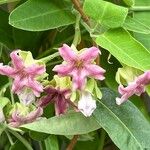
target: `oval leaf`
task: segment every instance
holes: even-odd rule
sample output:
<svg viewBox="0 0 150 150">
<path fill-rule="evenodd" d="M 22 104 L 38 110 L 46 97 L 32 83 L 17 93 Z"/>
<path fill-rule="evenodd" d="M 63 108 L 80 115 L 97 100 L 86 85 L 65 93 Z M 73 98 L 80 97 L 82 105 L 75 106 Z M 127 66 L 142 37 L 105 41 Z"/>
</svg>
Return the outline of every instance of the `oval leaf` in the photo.
<svg viewBox="0 0 150 150">
<path fill-rule="evenodd" d="M 139 33 L 148 34 L 150 34 L 150 26 L 143 23 L 145 22 L 141 21 L 139 20 L 141 19 L 138 19 L 134 17 L 135 18 L 127 17 L 123 25 L 123 27 L 127 29 L 128 30 Z"/>
<path fill-rule="evenodd" d="M 9 24 L 17 28 L 30 31 L 41 31 L 56 28 L 67 25 L 72 24 L 75 22 L 75 19 L 70 10 L 70 6 L 67 5 L 66 7 L 63 2 L 64 1 L 50 0 L 29 0 L 20 6 L 15 9 L 10 15 L 9 20 Z"/>
<path fill-rule="evenodd" d="M 85 0 L 84 7 L 84 9 L 85 13 L 93 19 L 95 20 L 102 25 L 112 28 L 114 28 L 122 26 L 123 23 L 127 15 L 128 11 L 128 9 L 127 8 L 116 5 L 109 2 L 104 1 L 100 0 Z"/>
<path fill-rule="evenodd" d="M 97 105 L 97 109 L 94 111 L 94 115 L 93 115 L 102 128 L 104 128 L 116 145 L 122 150 L 143 150 L 147 148 L 150 148 L 150 141 L 149 143 L 150 135 L 150 125 L 141 112 L 130 102 L 129 101 L 120 106 L 117 106 L 115 102 L 115 98 L 118 96 L 113 91 L 106 88 L 105 88 L 103 89 L 102 90 L 103 96 L 102 100 L 98 101 Z"/>
<path fill-rule="evenodd" d="M 69 114 L 59 116 L 57 117 L 53 117 L 49 119 L 40 119 L 40 120 L 33 123 L 28 124 L 21 126 L 24 128 L 39 132 L 47 133 L 48 134 L 65 135 L 72 135 L 85 134 L 98 129 L 100 128 L 100 126 L 95 120 L 93 117 L 84 117 L 83 114 L 79 113 L 67 113 Z"/>
<path fill-rule="evenodd" d="M 121 62 L 127 65 L 144 71 L 150 69 L 150 52 L 143 46 L 137 41 L 125 30 L 121 28 L 117 29 L 115 29 L 109 30 L 103 34 L 97 37 L 99 38 L 96 39 L 96 43 L 102 47 L 106 49 L 115 57 Z"/>
</svg>

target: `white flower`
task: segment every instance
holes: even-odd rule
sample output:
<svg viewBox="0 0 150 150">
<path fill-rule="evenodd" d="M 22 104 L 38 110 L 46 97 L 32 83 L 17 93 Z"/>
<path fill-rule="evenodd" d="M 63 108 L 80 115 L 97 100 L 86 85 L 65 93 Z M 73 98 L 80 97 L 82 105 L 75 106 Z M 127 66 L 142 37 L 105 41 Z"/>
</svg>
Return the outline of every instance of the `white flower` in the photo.
<svg viewBox="0 0 150 150">
<path fill-rule="evenodd" d="M 96 108 L 96 100 L 94 100 L 89 92 L 83 92 L 81 95 L 81 97 L 78 103 L 78 109 L 87 117 L 91 116 L 93 112 Z"/>
<path fill-rule="evenodd" d="M 0 108 L 0 123 L 4 121 L 5 119 L 2 108 Z"/>
<path fill-rule="evenodd" d="M 35 97 L 34 93 L 30 90 L 25 88 L 25 89 L 22 90 L 18 95 L 20 102 L 24 104 L 25 105 L 29 105 L 35 101 Z"/>
</svg>

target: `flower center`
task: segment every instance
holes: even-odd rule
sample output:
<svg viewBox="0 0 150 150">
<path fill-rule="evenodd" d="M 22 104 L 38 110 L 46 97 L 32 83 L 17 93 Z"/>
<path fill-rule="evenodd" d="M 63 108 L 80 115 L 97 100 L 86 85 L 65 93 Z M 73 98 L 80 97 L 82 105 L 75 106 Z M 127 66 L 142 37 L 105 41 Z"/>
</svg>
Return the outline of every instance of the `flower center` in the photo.
<svg viewBox="0 0 150 150">
<path fill-rule="evenodd" d="M 76 62 L 76 67 L 78 68 L 82 68 L 83 66 L 83 61 L 79 60 Z"/>
</svg>

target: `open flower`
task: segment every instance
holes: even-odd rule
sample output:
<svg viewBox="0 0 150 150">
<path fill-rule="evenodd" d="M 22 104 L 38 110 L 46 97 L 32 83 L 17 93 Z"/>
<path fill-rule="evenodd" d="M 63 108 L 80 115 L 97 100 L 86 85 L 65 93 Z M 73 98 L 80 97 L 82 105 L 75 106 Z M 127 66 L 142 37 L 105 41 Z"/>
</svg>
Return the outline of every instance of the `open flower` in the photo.
<svg viewBox="0 0 150 150">
<path fill-rule="evenodd" d="M 10 56 L 12 60 L 12 66 L 8 66 L 6 65 L 0 64 L 0 74 L 5 75 L 14 79 L 12 87 L 12 91 L 17 94 L 18 94 L 26 87 L 32 90 L 34 94 L 38 97 L 43 90 L 43 86 L 37 81 L 36 82 L 36 77 L 43 74 L 45 71 L 45 67 L 42 65 L 34 64 L 26 66 L 23 60 L 19 55 L 19 50 L 15 51 L 13 51 L 10 55 Z"/>
<path fill-rule="evenodd" d="M 19 127 L 21 125 L 33 122 L 34 121 L 38 118 L 43 114 L 43 109 L 40 107 L 38 107 L 38 108 L 32 111 L 25 116 L 20 114 L 21 112 L 17 110 L 13 112 L 11 118 L 9 120 L 9 125 L 13 127 Z"/>
<path fill-rule="evenodd" d="M 49 87 L 45 89 L 44 88 L 44 92 L 48 95 L 42 97 L 37 103 L 37 106 L 44 107 L 46 106 L 50 103 L 54 103 L 55 105 L 55 111 L 56 115 L 59 115 L 65 113 L 66 110 L 69 104 L 70 104 L 74 107 L 76 107 L 73 102 L 72 103 L 68 97 L 69 92 L 70 94 L 70 90 L 68 89 L 64 89 L 62 90 Z"/>
<path fill-rule="evenodd" d="M 146 71 L 146 72 L 136 78 L 133 82 L 129 83 L 129 84 L 127 87 L 123 87 L 123 85 L 120 85 L 118 89 L 119 93 L 121 94 L 121 98 L 116 97 L 118 98 L 116 98 L 116 103 L 119 105 L 128 100 L 128 98 L 135 94 L 135 95 L 140 96 L 144 91 L 145 93 L 145 86 L 149 84 L 150 84 L 150 71 Z"/>
<path fill-rule="evenodd" d="M 80 99 L 78 103 L 78 109 L 87 117 L 91 116 L 93 112 L 96 108 L 96 100 L 94 100 L 89 92 L 82 92 L 81 98 Z"/>
<path fill-rule="evenodd" d="M 99 53 L 99 49 L 95 47 L 88 48 L 83 51 L 82 53 L 78 54 L 73 51 L 68 45 L 64 44 L 63 47 L 59 48 L 59 52 L 62 57 L 66 63 L 67 64 L 56 65 L 53 69 L 53 71 L 57 71 L 60 76 L 71 76 L 73 79 L 73 88 L 81 90 L 84 89 L 86 82 L 86 77 L 92 77 L 99 80 L 103 80 L 105 78 L 103 74 L 105 73 L 105 70 L 99 66 L 92 63 L 95 60 Z"/>
</svg>

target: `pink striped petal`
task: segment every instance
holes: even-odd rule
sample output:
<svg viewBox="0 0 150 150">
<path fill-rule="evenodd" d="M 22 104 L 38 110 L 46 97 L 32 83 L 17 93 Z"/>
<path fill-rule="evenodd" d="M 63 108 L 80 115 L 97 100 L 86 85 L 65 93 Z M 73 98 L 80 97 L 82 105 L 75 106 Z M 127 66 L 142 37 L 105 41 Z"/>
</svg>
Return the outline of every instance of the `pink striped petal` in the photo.
<svg viewBox="0 0 150 150">
<path fill-rule="evenodd" d="M 140 84 L 145 85 L 150 84 L 150 71 L 147 71 L 141 75 L 137 77 L 136 82 L 138 84 Z"/>
<path fill-rule="evenodd" d="M 26 123 L 30 123 L 37 119 L 39 117 L 43 114 L 43 109 L 40 107 L 37 108 L 37 109 L 29 113 L 26 118 Z"/>
<path fill-rule="evenodd" d="M 74 61 L 77 57 L 77 55 L 75 53 L 68 45 L 64 44 L 63 43 L 63 47 L 59 48 L 59 52 L 62 57 L 66 62 L 70 62 Z"/>
<path fill-rule="evenodd" d="M 17 94 L 18 93 L 20 92 L 27 83 L 27 80 L 25 78 L 21 78 L 21 77 L 16 75 L 14 79 L 12 87 L 12 91 Z"/>
<path fill-rule="evenodd" d="M 31 75 L 39 75 L 43 74 L 46 70 L 44 66 L 35 64 L 32 65 L 24 69 L 25 71 L 26 72 Z"/>
<path fill-rule="evenodd" d="M 61 65 L 56 65 L 53 69 L 53 71 L 57 72 L 59 75 L 66 76 L 71 73 L 74 67 L 73 65 L 67 64 L 63 64 Z"/>
<path fill-rule="evenodd" d="M 16 72 L 17 71 L 13 68 L 6 65 L 4 67 L 1 63 L 0 68 L 0 74 L 2 75 L 6 75 L 10 77 L 12 77 L 12 74 L 13 76 Z"/>
<path fill-rule="evenodd" d="M 28 85 L 26 85 L 32 89 L 34 94 L 35 94 L 36 97 L 39 97 L 41 92 L 43 92 L 43 86 L 38 82 L 33 79 L 29 78 L 28 79 Z"/>
<path fill-rule="evenodd" d="M 10 58 L 11 56 L 13 66 L 17 69 L 22 69 L 24 66 L 23 60 L 21 58 L 18 54 L 19 50 L 15 51 L 14 51 L 10 54 Z"/>
<path fill-rule="evenodd" d="M 100 52 L 100 50 L 99 49 L 95 47 L 90 47 L 92 48 L 89 48 L 83 51 L 79 56 L 79 58 L 85 62 L 86 63 L 88 63 L 95 59 L 96 59 L 96 58 Z"/>
<path fill-rule="evenodd" d="M 97 65 L 92 64 L 88 64 L 84 66 L 89 75 L 90 76 L 91 76 L 99 80 L 104 80 L 105 79 L 104 74 L 106 71 L 104 69 Z"/>
<path fill-rule="evenodd" d="M 82 70 L 77 69 L 74 69 L 72 73 L 71 74 L 73 77 L 73 89 L 76 90 L 76 89 L 83 90 L 86 84 L 86 79 L 87 73 L 85 69 L 80 69 Z"/>
</svg>

